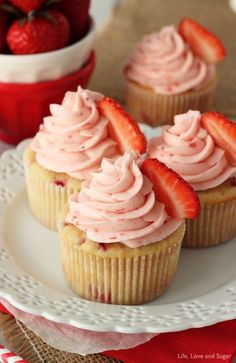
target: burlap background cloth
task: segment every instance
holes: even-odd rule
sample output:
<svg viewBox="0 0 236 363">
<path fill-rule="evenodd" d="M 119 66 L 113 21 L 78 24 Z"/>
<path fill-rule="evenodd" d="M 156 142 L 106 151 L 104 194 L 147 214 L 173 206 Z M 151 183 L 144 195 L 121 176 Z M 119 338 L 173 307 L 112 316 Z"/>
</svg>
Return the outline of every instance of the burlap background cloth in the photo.
<svg viewBox="0 0 236 363">
<path fill-rule="evenodd" d="M 227 50 L 227 58 L 219 66 L 219 83 L 215 99 L 214 109 L 230 115 L 236 115 L 236 42 L 235 38 L 236 30 L 236 15 L 229 8 L 227 0 L 123 0 L 119 6 L 114 10 L 112 18 L 100 32 L 96 43 L 97 67 L 90 83 L 90 88 L 99 91 L 116 99 L 124 104 L 123 90 L 122 67 L 133 46 L 143 34 L 160 29 L 163 25 L 177 24 L 182 17 L 192 17 L 206 26 L 218 35 L 225 45 Z M 82 362 L 119 362 L 98 354 L 84 357 L 77 354 L 67 353 L 51 348 L 20 323 L 4 314 L 0 314 L 0 337 L 6 345 L 31 363 Z"/>
</svg>

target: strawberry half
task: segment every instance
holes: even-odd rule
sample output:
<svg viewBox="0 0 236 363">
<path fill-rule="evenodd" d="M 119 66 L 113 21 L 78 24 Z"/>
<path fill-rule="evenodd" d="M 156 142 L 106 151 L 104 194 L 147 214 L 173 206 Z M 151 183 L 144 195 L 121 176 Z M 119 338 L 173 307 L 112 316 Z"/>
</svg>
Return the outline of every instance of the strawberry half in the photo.
<svg viewBox="0 0 236 363">
<path fill-rule="evenodd" d="M 222 114 L 217 112 L 205 112 L 201 117 L 201 122 L 202 126 L 207 130 L 214 140 L 216 144 L 224 150 L 230 162 L 234 165 L 236 165 L 236 124 L 228 118 Z"/>
<path fill-rule="evenodd" d="M 225 58 L 226 52 L 224 47 L 220 40 L 213 34 L 201 25 L 195 21 L 189 18 L 185 18 L 180 22 L 179 27 L 179 32 L 184 39 L 189 45 L 193 52 L 201 58 L 207 63 L 212 64 L 216 63 Z"/>
<path fill-rule="evenodd" d="M 196 194 L 190 185 L 185 181 L 175 172 L 157 159 L 147 158 L 143 163 L 141 167 L 141 171 L 150 179 L 153 184 L 153 190 L 158 200 L 165 204 L 166 209 L 169 215 L 173 217 L 182 218 L 188 218 L 193 219 L 199 216 L 200 209 L 200 205 L 199 200 Z"/>
<path fill-rule="evenodd" d="M 109 120 L 108 128 L 110 136 L 117 141 L 118 144 L 122 153 L 129 150 L 134 150 L 140 154 L 146 151 L 147 142 L 145 136 L 141 131 L 138 125 L 122 107 L 115 101 L 109 97 L 105 97 L 98 103 L 98 107 L 101 114 Z"/>
</svg>

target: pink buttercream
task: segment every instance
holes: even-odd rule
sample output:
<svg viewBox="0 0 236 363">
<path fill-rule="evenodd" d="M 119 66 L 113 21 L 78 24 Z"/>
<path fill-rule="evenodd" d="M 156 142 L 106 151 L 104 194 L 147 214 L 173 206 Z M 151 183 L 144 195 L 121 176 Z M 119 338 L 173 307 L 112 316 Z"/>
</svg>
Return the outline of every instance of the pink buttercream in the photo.
<svg viewBox="0 0 236 363">
<path fill-rule="evenodd" d="M 213 188 L 221 184 L 231 177 L 236 175 L 236 167 L 231 165 L 226 156 L 224 150 L 216 146 L 212 138 L 205 129 L 201 127 L 200 120 L 201 115 L 199 111 L 191 111 L 174 117 L 174 126 L 164 126 L 160 137 L 154 138 L 150 141 L 149 148 L 149 155 L 160 160 L 183 177 L 197 191 Z"/>
<path fill-rule="evenodd" d="M 159 32 L 155 32 L 143 37 L 142 41 L 137 46 L 130 58 L 125 73 L 128 79 L 135 81 L 143 85 L 153 88 L 157 93 L 169 95 L 181 93 L 192 89 L 196 89 L 207 83 L 215 75 L 215 67 L 208 65 L 201 59 L 194 55 L 179 33 L 176 30 L 174 26 L 166 26 Z"/>
<path fill-rule="evenodd" d="M 120 242 L 132 248 L 143 246 L 162 240 L 168 236 L 177 229 L 181 222 L 179 218 L 172 218 L 168 216 L 164 204 L 156 200 L 151 181 L 144 175 L 140 172 L 140 166 L 142 162 L 134 153 L 128 152 L 123 156 L 119 157 L 116 161 L 107 159 L 102 160 L 101 169 L 92 173 L 92 179 L 84 182 L 80 193 L 72 196 L 69 204 L 70 208 L 66 221 L 73 224 L 87 233 L 87 237 L 94 241 L 102 243 L 109 243 Z"/>
<path fill-rule="evenodd" d="M 44 124 L 40 126 L 40 129 L 33 140 L 31 146 L 36 153 L 36 159 L 39 164 L 49 170 L 57 172 L 63 172 L 73 177 L 84 179 L 91 175 L 90 171 L 99 168 L 103 157 L 113 157 L 117 156 L 116 142 L 109 137 L 107 128 L 108 120 L 99 114 L 96 103 L 104 97 L 101 94 L 85 90 L 79 87 L 77 92 L 67 92 L 61 105 L 55 104 L 50 105 L 51 115 L 44 118 Z"/>
</svg>

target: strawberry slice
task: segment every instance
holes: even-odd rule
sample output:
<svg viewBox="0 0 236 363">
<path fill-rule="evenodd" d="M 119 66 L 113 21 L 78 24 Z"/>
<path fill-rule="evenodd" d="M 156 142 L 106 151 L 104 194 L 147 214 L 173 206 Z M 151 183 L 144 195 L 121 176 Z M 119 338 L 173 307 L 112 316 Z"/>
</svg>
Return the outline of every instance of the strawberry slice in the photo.
<svg viewBox="0 0 236 363">
<path fill-rule="evenodd" d="M 205 112 L 201 117 L 201 123 L 203 127 L 207 130 L 214 140 L 216 144 L 224 150 L 230 162 L 234 165 L 236 165 L 236 124 L 228 118 L 222 114 L 217 112 Z"/>
<path fill-rule="evenodd" d="M 225 58 L 226 52 L 224 47 L 220 40 L 213 34 L 201 25 L 195 21 L 189 18 L 185 18 L 180 22 L 179 27 L 179 32 L 184 39 L 189 45 L 193 52 L 201 58 L 207 63 L 212 64 L 216 63 Z"/>
<path fill-rule="evenodd" d="M 145 136 L 141 131 L 138 125 L 118 103 L 109 97 L 105 97 L 98 103 L 98 107 L 101 114 L 109 120 L 108 128 L 110 136 L 115 140 L 116 140 L 119 146 L 122 153 L 129 150 L 134 150 L 142 155 L 146 150 L 147 142 Z"/>
<path fill-rule="evenodd" d="M 171 169 L 157 159 L 147 158 L 143 163 L 141 167 L 141 171 L 150 179 L 153 184 L 153 190 L 158 200 L 165 204 L 166 209 L 169 215 L 173 217 L 194 219 L 199 215 L 200 209 L 200 205 L 199 200 L 196 194 L 190 185 L 185 181 L 176 173 Z"/>
</svg>

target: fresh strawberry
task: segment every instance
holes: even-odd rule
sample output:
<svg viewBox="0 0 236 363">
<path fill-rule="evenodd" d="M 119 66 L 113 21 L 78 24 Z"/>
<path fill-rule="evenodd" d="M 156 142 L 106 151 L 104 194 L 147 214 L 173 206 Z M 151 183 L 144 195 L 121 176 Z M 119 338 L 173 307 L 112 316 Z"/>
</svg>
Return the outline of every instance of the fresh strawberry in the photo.
<svg viewBox="0 0 236 363">
<path fill-rule="evenodd" d="M 147 143 L 146 139 L 144 135 L 141 131 L 138 125 L 125 111 L 118 103 L 109 97 L 105 97 L 97 104 L 101 114 L 109 120 L 108 128 L 110 134 L 112 138 L 116 140 L 122 153 L 131 149 L 143 154 L 146 150 Z"/>
<path fill-rule="evenodd" d="M 32 11 L 38 10 L 46 1 L 47 0 L 9 0 L 10 3 L 15 6 L 19 9 L 24 13 L 27 14 Z"/>
<path fill-rule="evenodd" d="M 90 0 L 60 0 L 55 6 L 55 8 L 62 12 L 66 16 L 69 21 L 71 28 L 71 35 L 72 41 L 76 41 L 82 38 L 85 34 L 89 25 L 89 14 Z"/>
<path fill-rule="evenodd" d="M 222 114 L 217 112 L 205 112 L 201 117 L 201 123 L 203 127 L 207 130 L 214 140 L 216 144 L 224 150 L 230 162 L 234 165 L 236 165 L 236 124 L 228 118 Z"/>
<path fill-rule="evenodd" d="M 6 37 L 8 22 L 8 16 L 5 11 L 1 10 L 0 11 L 0 52 L 2 52 L 6 43 Z"/>
<path fill-rule="evenodd" d="M 141 171 L 150 179 L 153 184 L 153 189 L 156 196 L 158 200 L 165 204 L 166 209 L 169 215 L 173 217 L 194 219 L 199 215 L 200 209 L 200 204 L 198 198 L 196 194 L 190 185 L 185 181 L 176 173 L 170 169 L 164 164 L 156 159 L 147 158 L 143 163 L 141 167 Z"/>
<path fill-rule="evenodd" d="M 15 54 L 30 54 L 39 53 L 56 50 L 64 47 L 69 43 L 70 29 L 69 22 L 63 14 L 55 10 L 49 10 L 43 15 L 36 14 L 31 19 L 19 20 L 14 21 L 7 33 L 7 42 L 11 51 Z"/>
<path fill-rule="evenodd" d="M 206 62 L 210 64 L 213 64 L 218 62 L 224 58 L 226 53 L 223 45 L 217 37 L 194 20 L 186 18 L 180 22 L 179 27 L 179 32 L 188 44 L 195 54 L 196 54 Z"/>
</svg>

